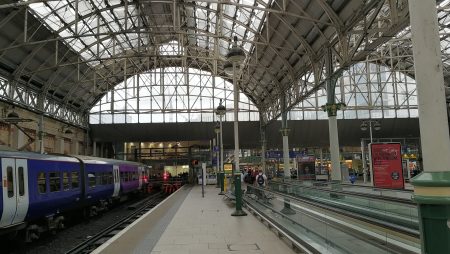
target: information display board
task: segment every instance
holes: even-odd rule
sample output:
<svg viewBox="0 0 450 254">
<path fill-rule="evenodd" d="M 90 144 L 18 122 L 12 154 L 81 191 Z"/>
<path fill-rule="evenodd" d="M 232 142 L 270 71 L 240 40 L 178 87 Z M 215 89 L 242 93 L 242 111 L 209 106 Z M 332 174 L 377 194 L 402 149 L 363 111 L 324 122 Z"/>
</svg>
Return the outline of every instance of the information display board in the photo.
<svg viewBox="0 0 450 254">
<path fill-rule="evenodd" d="M 384 188 L 399 189 L 404 189 L 404 181 L 402 167 L 401 147 L 400 143 L 374 143 L 370 145 L 370 151 L 371 163 L 373 174 L 373 179 L 374 187 Z"/>
<path fill-rule="evenodd" d="M 231 174 L 232 172 L 233 164 L 231 163 L 226 163 L 223 165 L 224 173 L 227 174 Z"/>
</svg>

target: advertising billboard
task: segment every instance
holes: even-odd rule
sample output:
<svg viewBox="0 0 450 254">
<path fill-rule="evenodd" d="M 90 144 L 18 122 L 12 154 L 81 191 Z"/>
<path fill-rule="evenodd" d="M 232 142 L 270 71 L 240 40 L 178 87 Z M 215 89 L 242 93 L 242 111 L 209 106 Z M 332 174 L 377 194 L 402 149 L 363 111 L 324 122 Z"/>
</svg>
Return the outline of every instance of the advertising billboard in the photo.
<svg viewBox="0 0 450 254">
<path fill-rule="evenodd" d="M 297 165 L 299 177 L 298 179 L 303 180 L 316 180 L 315 163 L 315 157 L 313 156 L 299 156 L 301 157 L 297 157 Z"/>
<path fill-rule="evenodd" d="M 374 143 L 370 145 L 370 153 L 373 176 L 372 176 L 374 187 L 384 188 L 399 189 L 404 189 L 404 181 L 402 167 L 401 147 L 400 143 Z"/>
</svg>

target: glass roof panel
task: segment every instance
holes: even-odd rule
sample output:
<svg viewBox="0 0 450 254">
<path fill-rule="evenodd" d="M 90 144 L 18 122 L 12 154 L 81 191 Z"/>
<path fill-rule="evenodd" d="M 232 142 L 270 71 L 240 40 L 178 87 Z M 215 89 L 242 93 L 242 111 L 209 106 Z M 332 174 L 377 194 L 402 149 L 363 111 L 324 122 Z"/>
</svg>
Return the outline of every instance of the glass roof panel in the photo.
<svg viewBox="0 0 450 254">
<path fill-rule="evenodd" d="M 100 42 L 97 53 L 97 40 L 107 35 L 96 36 L 97 32 L 105 34 L 122 31 L 126 28 L 129 29 L 137 25 L 137 10 L 134 4 L 128 4 L 126 13 L 125 8 L 120 0 L 108 0 L 110 6 L 118 6 L 111 11 L 106 8 L 105 1 L 93 0 L 94 6 L 88 1 L 61 0 L 63 1 L 50 1 L 30 4 L 30 12 L 38 18 L 52 30 L 58 33 L 64 40 L 67 45 L 75 51 L 80 53 L 83 58 L 87 60 L 99 57 L 111 56 L 112 51 L 104 52 L 112 47 L 113 43 L 109 41 Z M 138 47 L 137 34 L 120 34 L 115 37 L 116 42 L 115 53 L 117 55 L 123 54 L 125 50 Z M 77 39 L 69 38 L 75 35 L 86 35 L 81 36 Z M 88 64 L 94 65 L 99 63 L 99 61 L 92 61 Z M 144 39 L 140 41 L 145 43 L 148 41 Z M 76 15 L 76 9 L 78 9 L 78 15 Z"/>
<path fill-rule="evenodd" d="M 128 1 L 127 7 L 122 0 L 110 0 L 106 1 L 96 0 L 85 1 L 63 0 L 61 1 L 48 1 L 30 4 L 30 12 L 38 18 L 52 30 L 60 35 L 67 45 L 75 51 L 84 50 L 80 53 L 85 60 L 114 55 L 111 49 L 113 42 L 98 40 L 106 36 L 112 37 L 116 44 L 114 54 L 119 55 L 130 49 L 140 47 L 145 48 L 149 36 L 144 36 L 139 41 L 137 33 L 119 33 L 124 30 L 135 29 L 138 25 L 138 9 L 135 1 Z M 252 47 L 251 41 L 256 38 L 255 33 L 260 33 L 259 29 L 264 15 L 264 11 L 253 9 L 253 6 L 267 5 L 268 0 L 230 0 L 232 4 L 222 4 L 222 18 L 217 16 L 218 4 L 205 1 L 192 2 L 193 5 L 182 7 L 189 11 L 183 13 L 188 26 L 196 29 L 188 29 L 188 33 L 203 35 L 195 36 L 188 35 L 189 44 L 208 49 L 214 49 L 214 37 L 205 34 L 207 33 L 220 35 L 219 53 L 224 56 L 230 46 L 229 42 L 233 36 L 237 36 L 239 40 L 248 40 L 240 44 L 246 51 L 250 51 Z M 162 13 L 164 17 L 155 17 L 162 19 L 167 19 L 168 15 L 172 15 L 171 10 L 164 10 L 168 14 Z M 82 35 L 77 39 L 70 38 L 75 35 Z M 90 61 L 91 66 L 99 61 Z M 221 21 L 220 25 L 215 23 Z M 215 30 L 220 27 L 220 31 Z M 241 6 L 233 5 L 235 3 Z M 100 36 L 96 33 L 103 34 Z"/>
<path fill-rule="evenodd" d="M 193 68 L 172 67 L 158 68 L 145 73 L 130 77 L 115 87 L 113 91 L 108 91 L 90 111 L 91 116 L 95 116 L 99 119 L 106 117 L 113 119 L 118 119 L 117 116 L 125 116 L 123 123 L 127 121 L 131 114 L 150 115 L 151 119 L 149 122 L 206 122 L 215 121 L 217 117 L 215 111 L 221 98 L 228 111 L 232 111 L 233 103 L 233 85 L 227 81 L 220 77 L 214 76 L 209 72 Z M 239 97 L 239 101 L 240 112 L 239 119 L 247 122 L 249 119 L 258 120 L 257 118 L 249 116 L 259 111 L 246 96 L 241 93 Z M 227 116 L 225 121 L 233 120 Z M 100 121 L 99 123 L 106 123 L 110 121 Z M 139 90 L 139 97 L 138 97 L 136 90 Z M 114 120 L 114 124 L 121 121 Z"/>
</svg>

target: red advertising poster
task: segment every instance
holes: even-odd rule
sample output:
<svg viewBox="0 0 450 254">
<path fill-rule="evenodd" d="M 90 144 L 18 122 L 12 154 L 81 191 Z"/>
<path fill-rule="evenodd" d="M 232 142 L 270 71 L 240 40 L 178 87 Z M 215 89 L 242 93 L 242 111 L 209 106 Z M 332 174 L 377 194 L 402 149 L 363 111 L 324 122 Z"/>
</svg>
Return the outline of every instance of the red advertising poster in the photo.
<svg viewBox="0 0 450 254">
<path fill-rule="evenodd" d="M 402 168 L 401 147 L 400 143 L 374 143 L 370 145 L 371 155 L 371 160 L 373 172 L 373 177 L 374 187 L 397 189 L 404 189 L 404 182 Z"/>
</svg>

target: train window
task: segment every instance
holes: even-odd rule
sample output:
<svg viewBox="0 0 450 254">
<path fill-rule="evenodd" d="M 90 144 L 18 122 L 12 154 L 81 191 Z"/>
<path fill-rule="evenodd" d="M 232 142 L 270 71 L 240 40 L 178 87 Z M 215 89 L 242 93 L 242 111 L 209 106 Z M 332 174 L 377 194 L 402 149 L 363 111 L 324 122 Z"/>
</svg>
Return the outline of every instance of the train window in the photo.
<svg viewBox="0 0 450 254">
<path fill-rule="evenodd" d="M 61 181 L 60 172 L 50 172 L 49 175 L 49 180 L 50 192 L 56 192 L 61 190 Z"/>
<path fill-rule="evenodd" d="M 104 172 L 103 174 L 102 172 L 102 185 L 107 185 L 108 183 L 108 173 Z"/>
<path fill-rule="evenodd" d="M 39 193 L 46 193 L 47 188 L 46 183 L 46 173 L 44 172 L 40 172 L 38 175 L 38 187 Z"/>
<path fill-rule="evenodd" d="M 98 185 L 102 185 L 102 177 L 103 173 L 98 173 L 96 179 L 97 186 Z"/>
<path fill-rule="evenodd" d="M 106 184 L 112 184 L 112 172 L 106 172 L 105 175 Z"/>
<path fill-rule="evenodd" d="M 96 178 L 95 173 L 88 173 L 88 177 L 89 187 L 95 187 L 96 183 Z"/>
<path fill-rule="evenodd" d="M 8 197 L 13 197 L 14 195 L 14 188 L 13 175 L 13 171 L 12 167 L 8 166 L 7 169 L 7 181 Z"/>
<path fill-rule="evenodd" d="M 19 194 L 20 196 L 24 196 L 25 192 L 24 175 L 24 171 L 23 167 L 19 167 L 18 169 L 19 185 Z"/>
<path fill-rule="evenodd" d="M 80 187 L 79 186 L 79 181 L 78 172 L 74 171 L 72 171 L 71 175 L 72 189 Z"/>
<path fill-rule="evenodd" d="M 114 173 L 110 172 L 108 174 L 108 184 L 113 184 L 114 183 L 113 178 L 113 174 Z"/>
<path fill-rule="evenodd" d="M 63 172 L 63 190 L 69 190 L 70 188 L 69 177 L 69 173 L 67 172 Z"/>
</svg>

